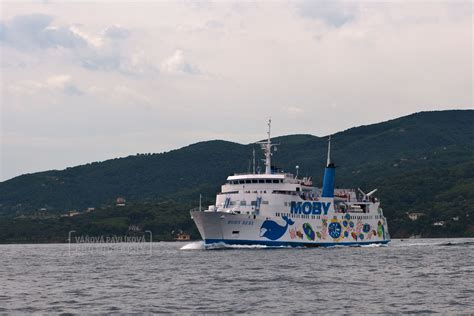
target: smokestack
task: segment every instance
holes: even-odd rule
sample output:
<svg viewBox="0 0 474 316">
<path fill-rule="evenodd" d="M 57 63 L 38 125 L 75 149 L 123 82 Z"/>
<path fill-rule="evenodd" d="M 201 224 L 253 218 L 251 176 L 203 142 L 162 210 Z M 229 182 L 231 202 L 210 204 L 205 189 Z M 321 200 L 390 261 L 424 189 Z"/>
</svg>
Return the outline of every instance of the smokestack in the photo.
<svg viewBox="0 0 474 316">
<path fill-rule="evenodd" d="M 327 164 L 325 170 L 323 181 L 323 186 L 322 197 L 326 197 L 330 198 L 334 197 L 334 187 L 335 171 L 335 167 L 334 163 L 332 163 L 330 158 L 331 142 L 331 136 L 329 136 L 328 145 Z"/>
</svg>

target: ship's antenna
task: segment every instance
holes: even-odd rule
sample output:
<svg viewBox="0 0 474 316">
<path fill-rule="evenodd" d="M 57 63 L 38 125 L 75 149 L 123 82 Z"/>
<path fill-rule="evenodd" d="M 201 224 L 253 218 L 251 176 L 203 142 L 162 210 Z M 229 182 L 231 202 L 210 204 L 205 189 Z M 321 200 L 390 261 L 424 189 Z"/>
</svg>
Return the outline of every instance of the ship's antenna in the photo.
<svg viewBox="0 0 474 316">
<path fill-rule="evenodd" d="M 265 174 L 271 174 L 271 165 L 272 147 L 276 148 L 275 146 L 279 144 L 272 144 L 271 141 L 271 119 L 269 119 L 268 124 L 268 129 L 267 134 L 268 136 L 266 141 L 258 142 L 257 143 L 261 145 L 262 150 L 264 151 L 265 159 L 264 158 L 265 164 Z"/>
<path fill-rule="evenodd" d="M 253 148 L 253 174 L 257 173 L 256 172 L 255 156 L 255 148 Z"/>
<path fill-rule="evenodd" d="M 329 166 L 331 163 L 330 155 L 331 147 L 331 135 L 329 135 L 328 146 L 327 161 L 327 165 L 325 166 Z"/>
<path fill-rule="evenodd" d="M 265 173 L 267 174 L 271 174 L 271 119 L 269 119 L 268 124 L 268 130 L 267 134 L 268 136 L 266 144 L 264 144 L 264 148 L 265 158 Z"/>
</svg>

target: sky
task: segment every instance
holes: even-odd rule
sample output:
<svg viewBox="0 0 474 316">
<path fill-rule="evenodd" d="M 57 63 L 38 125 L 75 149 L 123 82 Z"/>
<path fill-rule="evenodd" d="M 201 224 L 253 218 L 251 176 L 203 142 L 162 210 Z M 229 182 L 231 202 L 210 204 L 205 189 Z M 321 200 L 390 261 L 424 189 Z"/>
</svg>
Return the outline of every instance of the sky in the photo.
<svg viewBox="0 0 474 316">
<path fill-rule="evenodd" d="M 273 135 L 308 134 L 323 136 L 357 126 L 379 122 L 421 111 L 473 108 L 473 9 L 471 1 L 359 1 L 187 1 L 130 2 L 114 1 L 63 2 L 59 1 L 0 1 L 0 62 L 1 66 L 0 151 L 0 182 L 27 173 L 67 167 L 140 153 L 156 153 L 178 148 L 200 141 L 220 139 L 247 144 L 265 138 L 267 120 L 271 116 Z"/>
</svg>

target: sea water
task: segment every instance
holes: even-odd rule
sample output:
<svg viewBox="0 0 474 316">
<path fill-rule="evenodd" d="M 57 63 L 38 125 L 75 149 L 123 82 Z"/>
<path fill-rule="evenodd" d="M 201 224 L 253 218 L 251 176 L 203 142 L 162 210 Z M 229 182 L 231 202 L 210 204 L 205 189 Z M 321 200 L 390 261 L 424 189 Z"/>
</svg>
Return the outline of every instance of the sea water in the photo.
<svg viewBox="0 0 474 316">
<path fill-rule="evenodd" d="M 265 248 L 237 247 L 228 248 L 223 245 L 205 251 L 202 242 L 174 243 L 155 243 L 143 245 L 116 244 L 84 246 L 61 244 L 23 245 L 0 245 L 0 312 L 53 313 L 249 313 L 309 314 L 428 313 L 473 313 L 474 307 L 474 239 L 418 239 L 414 240 L 395 240 L 387 247 L 344 247 L 303 249 L 285 248 L 269 249 Z"/>
</svg>

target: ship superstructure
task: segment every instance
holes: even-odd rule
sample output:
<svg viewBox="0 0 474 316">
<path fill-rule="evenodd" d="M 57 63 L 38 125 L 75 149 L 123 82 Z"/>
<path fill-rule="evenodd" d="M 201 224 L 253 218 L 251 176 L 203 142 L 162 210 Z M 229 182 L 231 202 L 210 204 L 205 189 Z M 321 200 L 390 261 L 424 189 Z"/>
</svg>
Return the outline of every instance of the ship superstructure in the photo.
<svg viewBox="0 0 474 316">
<path fill-rule="evenodd" d="M 331 151 L 331 139 L 329 138 L 327 159 L 322 188 L 314 187 L 310 177 L 301 178 L 290 173 L 276 172 L 271 166 L 272 150 L 277 145 L 271 143 L 271 120 L 268 124 L 267 141 L 259 142 L 265 157 L 265 173 L 236 174 L 228 177 L 226 183 L 221 186 L 221 190 L 216 197 L 216 202 L 205 210 L 192 210 L 191 214 L 206 245 L 221 243 L 231 245 L 303 246 L 363 245 L 370 244 L 387 244 L 390 240 L 386 220 L 379 202 L 374 196 L 376 189 L 366 194 L 359 189 L 334 189 L 335 166 L 330 157 Z"/>
</svg>

